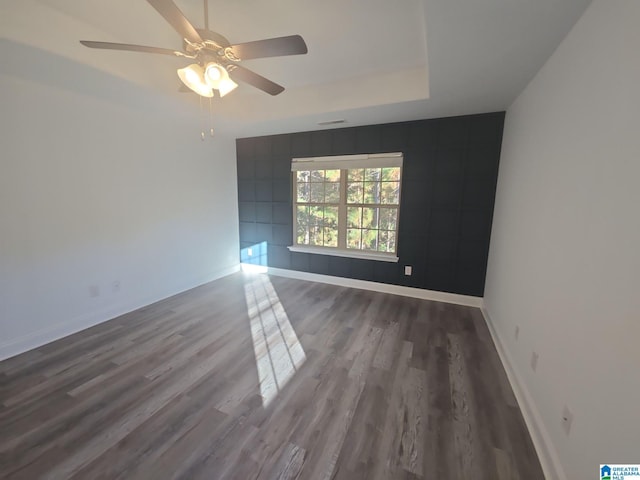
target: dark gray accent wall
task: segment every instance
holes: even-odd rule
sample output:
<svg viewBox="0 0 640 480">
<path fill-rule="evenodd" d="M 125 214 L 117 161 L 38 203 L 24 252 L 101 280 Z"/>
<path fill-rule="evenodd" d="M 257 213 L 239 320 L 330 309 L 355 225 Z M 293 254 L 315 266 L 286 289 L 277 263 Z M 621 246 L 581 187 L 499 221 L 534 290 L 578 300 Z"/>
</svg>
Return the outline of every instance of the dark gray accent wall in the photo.
<svg viewBox="0 0 640 480">
<path fill-rule="evenodd" d="M 269 266 L 475 296 L 483 295 L 504 119 L 504 112 L 387 124 L 237 139 L 237 158 L 240 240 L 242 249 L 258 244 L 266 245 L 266 261 Z M 291 252 L 286 248 L 292 244 L 292 177 L 290 166 L 293 157 L 392 152 L 401 151 L 404 155 L 398 246 L 399 263 L 394 263 Z M 404 276 L 404 265 L 413 266 L 413 276 Z"/>
</svg>

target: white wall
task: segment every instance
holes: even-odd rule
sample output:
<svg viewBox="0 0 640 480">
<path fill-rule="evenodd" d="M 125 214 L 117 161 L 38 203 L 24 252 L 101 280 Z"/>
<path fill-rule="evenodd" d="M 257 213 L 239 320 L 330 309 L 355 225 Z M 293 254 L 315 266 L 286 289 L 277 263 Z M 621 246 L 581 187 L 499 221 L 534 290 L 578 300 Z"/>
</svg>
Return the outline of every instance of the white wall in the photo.
<svg viewBox="0 0 640 480">
<path fill-rule="evenodd" d="M 173 97 L 150 92 L 100 72 L 25 46 L 2 40 L 0 50 L 3 61 L 0 70 L 0 233 L 0 359 L 229 273 L 238 266 L 238 241 L 235 145 L 234 139 L 200 140 L 199 111 Z M 100 288 L 98 298 L 89 295 L 92 284 Z M 114 281 L 120 281 L 120 292 L 114 292 Z"/>
<path fill-rule="evenodd" d="M 531 397 L 533 415 L 541 421 L 542 436 L 570 479 L 596 478 L 600 463 L 640 463 L 640 55 L 640 3 L 636 0 L 595 0 L 551 58 L 507 112 L 485 296 L 485 303 L 490 319 L 523 390 Z M 568 438 L 561 429 L 561 413 L 565 403 L 574 413 L 574 424 Z M 533 373 L 529 365 L 533 349 L 540 355 L 537 372 Z M 563 478 L 561 471 L 549 475 L 549 479 Z M 515 326 L 520 326 L 519 341 L 514 340 Z"/>
</svg>

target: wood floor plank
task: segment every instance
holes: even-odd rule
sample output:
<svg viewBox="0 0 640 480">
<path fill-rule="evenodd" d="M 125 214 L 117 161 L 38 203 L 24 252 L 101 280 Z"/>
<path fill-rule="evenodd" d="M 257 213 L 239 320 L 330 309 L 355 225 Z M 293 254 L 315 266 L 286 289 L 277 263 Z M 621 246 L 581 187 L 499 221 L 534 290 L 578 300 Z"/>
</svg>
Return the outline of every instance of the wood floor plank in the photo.
<svg viewBox="0 0 640 480">
<path fill-rule="evenodd" d="M 423 452 L 426 446 L 425 442 L 427 417 L 423 412 L 423 406 L 426 401 L 426 372 L 415 368 L 409 368 L 402 384 L 402 435 L 400 440 L 399 463 L 402 468 L 420 477 L 424 477 L 423 466 Z"/>
<path fill-rule="evenodd" d="M 496 468 L 491 449 L 491 445 L 486 442 L 487 432 L 481 428 L 484 419 L 481 415 L 481 406 L 477 401 L 476 394 L 473 389 L 469 368 L 465 361 L 459 334 L 449 334 L 450 381 L 452 405 L 452 415 L 455 445 L 459 468 L 463 479 L 472 476 L 479 479 L 494 479 L 497 475 Z"/>
<path fill-rule="evenodd" d="M 389 398 L 377 454 L 378 461 L 374 464 L 372 478 L 394 478 L 400 467 L 401 444 L 403 432 L 403 414 L 402 405 L 403 401 L 402 386 L 409 368 L 413 349 L 413 343 L 404 340 L 394 375 L 393 384 L 387 394 Z"/>
<path fill-rule="evenodd" d="M 510 454 L 506 451 L 502 449 L 494 448 L 494 453 L 496 465 L 497 475 L 497 480 L 519 480 L 520 476 L 517 471 L 514 467 L 512 459 Z"/>
<path fill-rule="evenodd" d="M 237 273 L 143 308 L 0 363 L 0 479 L 166 479 L 359 479 L 540 480 L 544 478 L 534 447 L 483 318 L 478 309 L 260 274 Z"/>
<path fill-rule="evenodd" d="M 375 355 L 373 363 L 373 368 L 380 368 L 385 370 L 389 370 L 393 364 L 394 360 L 397 356 L 399 345 L 399 340 L 400 324 L 397 322 L 393 322 L 385 328 L 382 337 L 379 347 Z"/>
<path fill-rule="evenodd" d="M 192 429 L 206 417 L 212 417 L 220 423 L 227 417 L 223 414 L 216 411 L 206 402 L 194 402 L 186 396 L 181 395 L 170 402 L 156 414 L 152 416 L 128 436 L 111 447 L 102 455 L 79 470 L 72 478 L 79 480 L 87 478 L 126 478 L 134 473 L 129 469 L 132 463 L 139 465 L 152 463 L 158 460 L 168 448 L 182 436 Z"/>
<path fill-rule="evenodd" d="M 316 478 L 324 480 L 329 480 L 333 478 L 335 470 L 346 436 L 365 385 L 364 379 L 349 381 L 337 402 L 338 407 L 336 411 L 341 413 L 324 416 L 323 428 L 320 432 L 320 436 L 324 440 L 321 448 L 315 448 L 309 458 L 309 462 L 304 465 L 301 474 L 304 478 Z"/>
</svg>

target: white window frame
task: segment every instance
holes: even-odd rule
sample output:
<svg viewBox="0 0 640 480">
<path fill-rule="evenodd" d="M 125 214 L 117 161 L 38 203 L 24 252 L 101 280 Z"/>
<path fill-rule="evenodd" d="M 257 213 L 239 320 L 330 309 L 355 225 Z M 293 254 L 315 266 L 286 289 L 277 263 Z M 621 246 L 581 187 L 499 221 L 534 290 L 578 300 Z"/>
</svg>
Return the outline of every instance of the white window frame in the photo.
<svg viewBox="0 0 640 480">
<path fill-rule="evenodd" d="M 403 155 L 400 151 L 392 153 L 331 156 L 296 158 L 292 159 L 291 169 L 293 173 L 292 186 L 293 193 L 292 202 L 293 223 L 292 227 L 293 233 L 294 245 L 288 247 L 290 251 L 296 252 L 327 255 L 342 257 L 391 262 L 399 262 L 397 254 L 400 216 L 400 206 L 402 177 Z M 297 236 L 297 182 L 295 176 L 297 171 L 314 170 L 344 170 L 360 168 L 383 168 L 385 167 L 400 167 L 400 188 L 397 207 L 396 232 L 396 252 L 379 252 L 346 248 L 347 214 L 347 181 L 344 174 L 341 174 L 340 200 L 338 218 L 338 236 L 342 244 L 337 247 L 332 247 L 301 245 L 295 244 Z"/>
</svg>

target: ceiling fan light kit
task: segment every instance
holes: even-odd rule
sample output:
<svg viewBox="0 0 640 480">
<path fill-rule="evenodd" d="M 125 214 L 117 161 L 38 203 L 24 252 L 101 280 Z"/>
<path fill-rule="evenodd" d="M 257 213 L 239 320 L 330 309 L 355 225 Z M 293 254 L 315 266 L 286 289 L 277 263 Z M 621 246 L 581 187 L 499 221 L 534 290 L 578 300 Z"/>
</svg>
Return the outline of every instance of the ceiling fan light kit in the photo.
<svg viewBox="0 0 640 480">
<path fill-rule="evenodd" d="M 271 95 L 277 95 L 283 91 L 283 87 L 240 65 L 243 60 L 279 56 L 307 54 L 307 45 L 299 34 L 231 45 L 226 38 L 218 33 L 208 30 L 208 0 L 204 0 L 205 14 L 205 29 L 196 29 L 171 0 L 147 0 L 150 5 L 179 33 L 183 40 L 183 51 L 138 45 L 93 41 L 80 41 L 85 46 L 91 48 L 130 51 L 168 55 L 195 60 L 193 64 L 177 70 L 179 78 L 188 88 L 201 96 L 211 98 L 216 89 L 221 98 L 238 87 L 237 81 L 251 85 Z"/>
<path fill-rule="evenodd" d="M 214 62 L 209 62 L 204 69 L 199 64 L 192 64 L 186 67 L 176 70 L 181 81 L 190 89 L 194 92 L 204 97 L 212 97 L 216 89 L 222 98 L 239 86 L 230 78 L 226 69 L 220 65 Z"/>
</svg>

